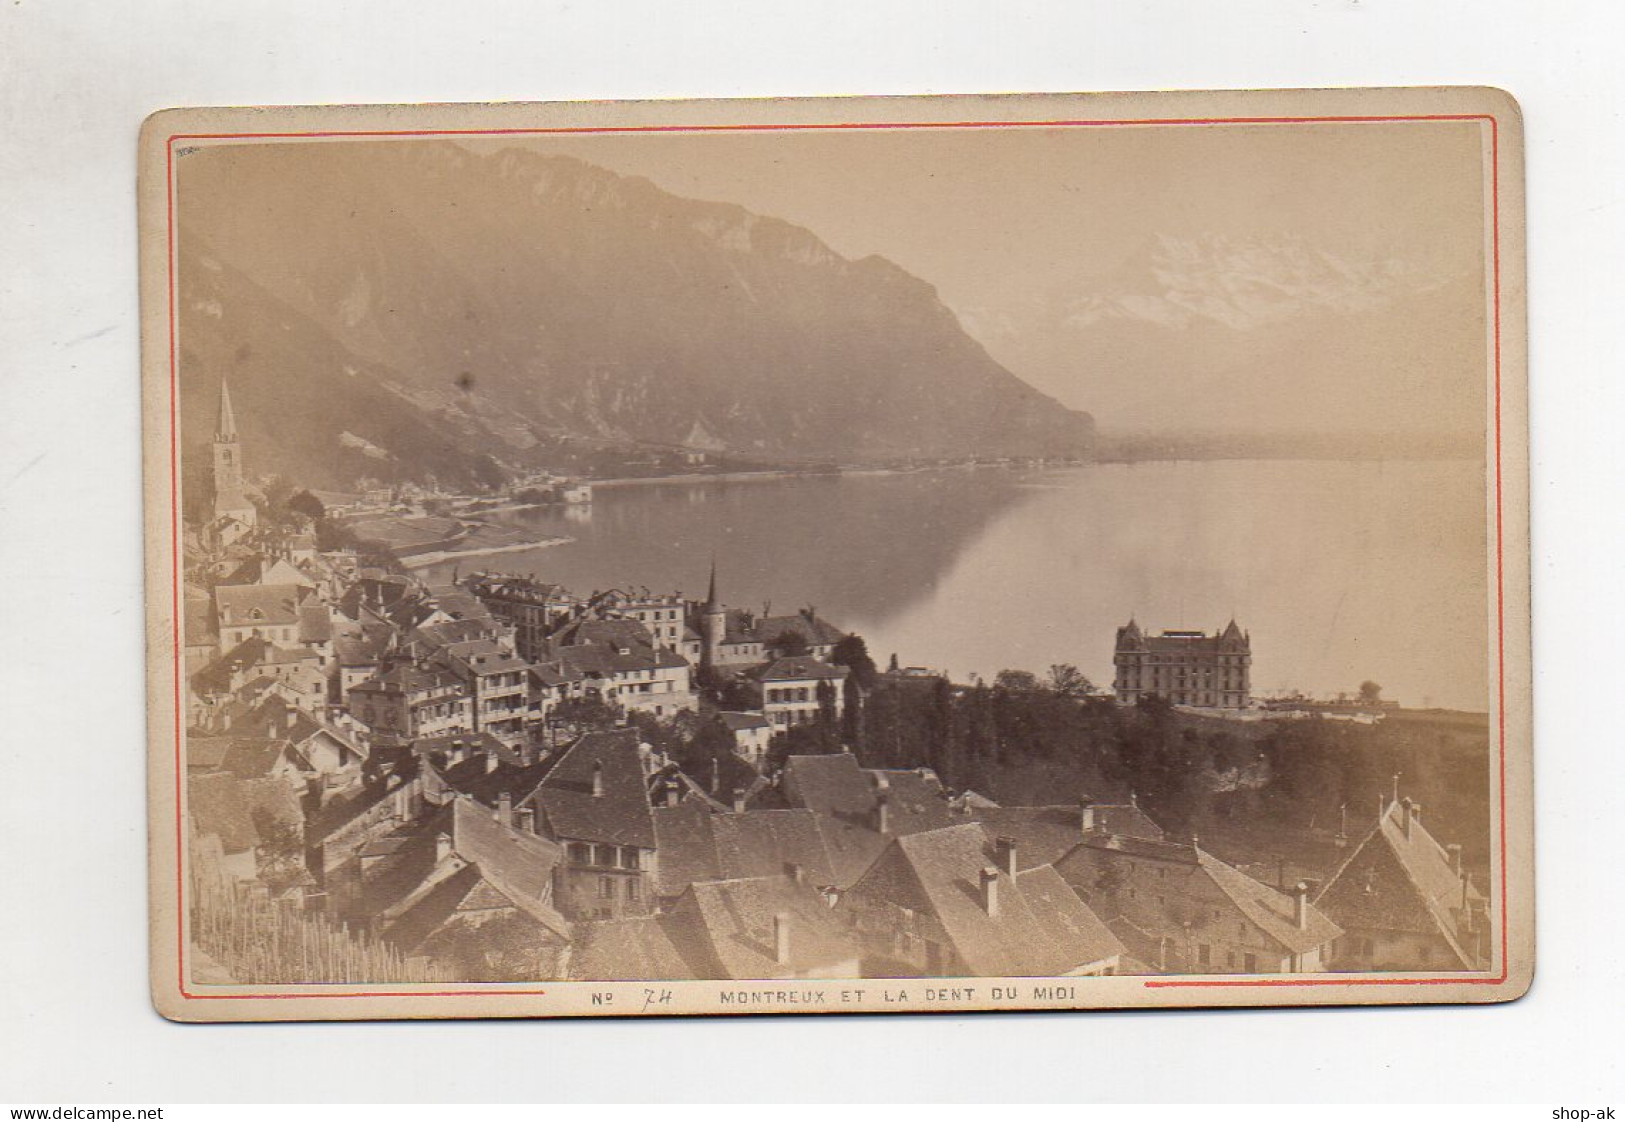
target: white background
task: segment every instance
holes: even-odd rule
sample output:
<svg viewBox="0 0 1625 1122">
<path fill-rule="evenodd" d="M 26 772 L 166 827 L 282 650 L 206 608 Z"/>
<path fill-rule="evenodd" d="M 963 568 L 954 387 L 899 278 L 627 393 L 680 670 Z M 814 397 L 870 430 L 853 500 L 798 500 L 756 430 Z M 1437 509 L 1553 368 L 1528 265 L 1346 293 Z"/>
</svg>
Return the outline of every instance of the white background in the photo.
<svg viewBox="0 0 1625 1122">
<path fill-rule="evenodd" d="M 1414 1100 L 1620 1103 L 1622 1081 L 1621 735 L 1618 715 L 1620 604 L 1622 232 L 1625 228 L 1622 22 L 1614 5 L 1368 0 L 1305 2 L 729 4 L 167 2 L 144 5 L 0 0 L 0 855 L 0 1098 L 14 1103 L 381 1100 L 722 1099 Z M 1440 83 L 1503 85 L 1523 102 L 1528 134 L 1536 612 L 1539 968 L 1533 994 L 1511 1007 L 713 1020 L 183 1027 L 162 1022 L 147 1005 L 141 569 L 134 156 L 141 117 L 164 105 L 964 92 Z"/>
</svg>

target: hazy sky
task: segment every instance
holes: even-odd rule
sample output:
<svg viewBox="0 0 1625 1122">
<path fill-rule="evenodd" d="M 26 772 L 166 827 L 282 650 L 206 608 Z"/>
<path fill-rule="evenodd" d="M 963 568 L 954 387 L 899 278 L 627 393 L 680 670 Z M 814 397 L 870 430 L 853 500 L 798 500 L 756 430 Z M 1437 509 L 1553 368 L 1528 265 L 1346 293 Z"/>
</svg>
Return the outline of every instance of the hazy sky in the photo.
<svg viewBox="0 0 1625 1122">
<path fill-rule="evenodd" d="M 935 285 L 951 307 L 997 305 L 1013 295 L 1078 285 L 1109 271 L 1150 234 L 1239 237 L 1297 235 L 1328 251 L 1357 260 L 1398 258 L 1429 272 L 1455 276 L 1480 270 L 1483 220 L 1480 129 L 1471 122 L 825 132 L 653 134 L 467 142 L 471 150 L 516 146 L 572 155 L 622 173 L 641 175 L 676 195 L 731 202 L 805 226 L 846 257 L 879 253 Z"/>
</svg>

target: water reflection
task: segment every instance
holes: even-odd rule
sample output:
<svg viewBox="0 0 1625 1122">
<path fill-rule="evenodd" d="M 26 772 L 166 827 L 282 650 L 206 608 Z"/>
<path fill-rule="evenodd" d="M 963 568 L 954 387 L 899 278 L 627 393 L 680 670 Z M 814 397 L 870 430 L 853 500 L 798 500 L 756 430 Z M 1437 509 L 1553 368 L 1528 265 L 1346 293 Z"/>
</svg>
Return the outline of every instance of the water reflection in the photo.
<svg viewBox="0 0 1625 1122">
<path fill-rule="evenodd" d="M 1045 473 L 990 470 L 598 488 L 588 521 L 573 509 L 524 512 L 510 519 L 543 534 L 572 535 L 572 544 L 492 559 L 493 566 L 541 575 L 583 592 L 624 583 L 699 593 L 714 552 L 726 600 L 736 606 L 787 611 L 810 604 L 833 621 L 864 633 L 875 656 L 991 677 L 1002 666 L 1044 670 L 1053 662 L 1073 662 L 1097 681 L 1109 681 L 1113 629 L 1133 614 L 1147 627 L 1220 627 L 1233 615 L 1254 635 L 1254 689 L 1353 690 L 1367 677 L 1404 702 L 1484 709 L 1487 697 L 1487 592 L 1481 470 L 1467 463 L 1229 462 L 1100 465 Z"/>
</svg>

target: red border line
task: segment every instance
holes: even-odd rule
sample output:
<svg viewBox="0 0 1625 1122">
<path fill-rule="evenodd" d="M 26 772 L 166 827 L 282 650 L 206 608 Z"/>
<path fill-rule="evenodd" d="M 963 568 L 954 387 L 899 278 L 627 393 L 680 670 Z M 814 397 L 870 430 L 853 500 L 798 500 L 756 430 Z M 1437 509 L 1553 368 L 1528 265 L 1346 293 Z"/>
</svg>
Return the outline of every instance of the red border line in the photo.
<svg viewBox="0 0 1625 1122">
<path fill-rule="evenodd" d="M 1496 583 L 1498 747 L 1501 971 L 1498 977 L 1436 977 L 1320 979 L 1258 978 L 1227 980 L 1144 980 L 1145 988 L 1226 988 L 1477 984 L 1503 985 L 1509 976 L 1508 879 L 1506 856 L 1506 737 L 1504 527 L 1502 465 L 1502 419 L 1501 288 L 1498 120 L 1490 113 L 1300 117 L 1140 118 L 1089 120 L 821 123 L 698 125 L 598 126 L 539 128 L 257 132 L 172 134 L 166 140 L 166 162 L 170 395 L 170 439 L 176 739 L 175 752 L 177 944 L 178 991 L 186 1000 L 224 1000 L 499 996 L 543 996 L 547 991 L 492 988 L 471 990 L 200 994 L 187 991 L 184 891 L 184 825 L 181 813 L 184 741 L 181 542 L 178 456 L 178 323 L 176 315 L 176 248 L 174 154 L 176 140 L 367 139 L 454 136 L 612 135 L 650 133 L 740 133 L 751 132 L 967 129 L 1464 122 L 1488 122 L 1491 132 L 1491 182 Z"/>
<path fill-rule="evenodd" d="M 1494 120 L 1486 114 L 1426 114 L 1310 117 L 1152 118 L 1099 120 L 969 121 L 895 123 L 891 122 L 617 126 L 579 126 L 544 128 L 386 130 L 324 130 L 265 132 L 173 134 L 170 140 L 347 138 L 351 139 L 444 136 L 601 135 L 653 133 L 729 133 L 750 132 L 1026 128 L 1112 127 L 1120 126 L 1288 124 L 1305 123 L 1389 123 Z"/>
</svg>

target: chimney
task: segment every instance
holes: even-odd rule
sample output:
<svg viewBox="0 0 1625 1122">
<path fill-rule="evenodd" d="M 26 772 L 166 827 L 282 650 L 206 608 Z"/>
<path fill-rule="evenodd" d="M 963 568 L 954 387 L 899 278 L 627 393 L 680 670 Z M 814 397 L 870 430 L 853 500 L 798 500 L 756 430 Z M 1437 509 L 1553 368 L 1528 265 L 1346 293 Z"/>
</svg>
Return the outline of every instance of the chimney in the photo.
<svg viewBox="0 0 1625 1122">
<path fill-rule="evenodd" d="M 746 811 L 746 793 L 741 789 L 736 789 L 733 794 L 732 799 L 733 812 L 740 815 Z"/>
<path fill-rule="evenodd" d="M 1094 806 L 1087 802 L 1083 802 L 1080 808 L 1081 814 L 1081 829 L 1084 834 L 1092 833 L 1096 828 L 1096 812 Z"/>
<path fill-rule="evenodd" d="M 775 913 L 773 921 L 775 962 L 780 965 L 787 965 L 790 961 L 790 914 L 782 911 Z"/>
<path fill-rule="evenodd" d="M 449 835 L 440 832 L 436 837 L 436 864 L 445 861 L 452 853 L 452 841 Z"/>
<path fill-rule="evenodd" d="M 486 774 L 490 774 L 497 770 L 500 761 L 497 753 L 493 750 L 488 750 L 485 755 L 485 770 Z"/>
<path fill-rule="evenodd" d="M 511 827 L 513 823 L 513 812 L 511 794 L 505 791 L 499 795 L 496 817 L 498 822 L 505 827 Z"/>
<path fill-rule="evenodd" d="M 1293 892 L 1294 904 L 1294 920 L 1297 927 L 1301 930 L 1306 930 L 1308 926 L 1308 906 L 1309 887 L 1307 883 L 1300 880 L 1296 885 Z"/>
<path fill-rule="evenodd" d="M 602 797 L 604 793 L 603 778 L 603 765 L 601 761 L 595 761 L 592 768 L 591 793 L 593 797 Z"/>
<path fill-rule="evenodd" d="M 674 808 L 679 805 L 680 791 L 678 784 L 675 782 L 669 782 L 665 788 L 665 806 L 669 808 Z"/>
<path fill-rule="evenodd" d="M 1402 825 L 1404 836 L 1408 841 L 1412 836 L 1413 810 L 1413 802 L 1407 797 L 1401 802 L 1402 816 Z"/>
<path fill-rule="evenodd" d="M 535 825 L 535 809 L 530 807 L 522 807 L 517 812 L 517 824 L 519 829 L 524 832 L 533 834 L 536 832 Z"/>
<path fill-rule="evenodd" d="M 988 916 L 996 918 L 999 914 L 998 887 L 998 871 L 991 867 L 984 867 L 980 873 L 980 887 L 983 906 Z"/>
<path fill-rule="evenodd" d="M 1411 817 L 1414 824 L 1419 828 L 1422 824 L 1422 817 L 1423 805 L 1419 802 L 1413 802 L 1411 808 Z"/>
<path fill-rule="evenodd" d="M 889 809 L 889 796 L 882 792 L 877 798 L 875 810 L 876 820 L 876 831 L 883 835 L 890 834 Z"/>
<path fill-rule="evenodd" d="M 789 862 L 787 865 L 787 871 L 789 876 L 794 883 L 798 885 L 804 883 L 804 868 L 799 862 Z"/>
<path fill-rule="evenodd" d="M 839 891 L 835 885 L 821 885 L 817 890 L 824 901 L 827 907 L 833 909 L 837 904 L 839 900 Z"/>
<path fill-rule="evenodd" d="M 1446 847 L 1452 872 L 1459 878 L 1462 874 L 1462 845 L 1453 843 Z"/>
<path fill-rule="evenodd" d="M 1017 843 L 1015 839 L 1005 836 L 996 838 L 995 845 L 998 868 L 1013 879 L 1018 872 L 1017 857 Z"/>
</svg>

